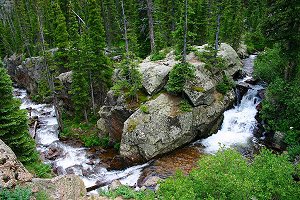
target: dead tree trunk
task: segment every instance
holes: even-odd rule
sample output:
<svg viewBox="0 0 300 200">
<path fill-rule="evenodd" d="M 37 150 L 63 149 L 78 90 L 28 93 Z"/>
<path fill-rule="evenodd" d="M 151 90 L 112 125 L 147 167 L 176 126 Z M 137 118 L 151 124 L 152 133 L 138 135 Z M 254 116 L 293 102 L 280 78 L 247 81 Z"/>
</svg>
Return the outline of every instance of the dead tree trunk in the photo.
<svg viewBox="0 0 300 200">
<path fill-rule="evenodd" d="M 39 30 L 41 39 L 42 47 L 41 45 L 42 50 L 44 66 L 46 67 L 47 77 L 51 92 L 53 97 L 53 101 L 56 115 L 58 122 L 59 130 L 62 131 L 63 129 L 63 125 L 61 113 L 58 103 L 57 95 L 56 94 L 54 85 L 53 76 L 49 69 L 48 64 L 46 58 L 47 58 L 45 46 L 45 42 L 43 28 L 43 24 L 41 19 L 40 16 L 38 8 L 36 8 L 37 10 L 38 15 L 37 16 L 39 26 Z"/>
<path fill-rule="evenodd" d="M 129 50 L 128 38 L 127 33 L 127 22 L 124 8 L 124 4 L 123 0 L 121 1 L 122 13 L 123 17 L 124 33 L 125 47 L 126 53 L 126 55 L 128 58 Z"/>
<path fill-rule="evenodd" d="M 183 53 L 182 62 L 184 63 L 186 62 L 187 48 L 187 22 L 188 14 L 187 12 L 188 8 L 188 4 L 187 0 L 185 0 L 185 16 L 184 31 L 184 38 Z"/>
<path fill-rule="evenodd" d="M 155 43 L 154 28 L 153 11 L 153 4 L 152 0 L 147 0 L 147 11 L 149 27 L 149 31 L 150 43 L 151 53 L 154 53 L 155 51 Z"/>
</svg>

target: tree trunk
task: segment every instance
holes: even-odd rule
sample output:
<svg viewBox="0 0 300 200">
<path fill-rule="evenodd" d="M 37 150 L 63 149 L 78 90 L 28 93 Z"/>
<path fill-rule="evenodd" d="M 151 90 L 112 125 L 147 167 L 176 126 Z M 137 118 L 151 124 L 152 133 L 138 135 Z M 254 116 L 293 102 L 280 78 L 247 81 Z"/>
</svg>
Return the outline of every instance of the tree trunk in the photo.
<svg viewBox="0 0 300 200">
<path fill-rule="evenodd" d="M 171 30 L 172 32 L 175 31 L 175 0 L 172 0 L 172 19 Z"/>
<path fill-rule="evenodd" d="M 58 121 L 59 130 L 62 131 L 63 129 L 63 125 L 60 108 L 59 107 L 57 99 L 57 96 L 55 92 L 53 77 L 49 69 L 46 59 L 46 55 L 45 42 L 43 28 L 43 24 L 40 18 L 40 15 L 38 14 L 37 16 L 39 27 L 42 45 L 42 51 L 44 59 L 43 58 L 44 65 L 46 68 L 48 78 L 48 81 L 52 95 L 53 95 L 54 105 L 56 116 L 56 117 Z M 38 11 L 38 7 L 37 9 L 37 13 L 40 13 Z"/>
<path fill-rule="evenodd" d="M 183 51 L 183 55 L 182 62 L 184 63 L 186 62 L 187 48 L 187 22 L 188 14 L 187 12 L 188 8 L 188 4 L 187 0 L 185 0 L 185 16 L 184 31 L 184 42 Z"/>
<path fill-rule="evenodd" d="M 123 17 L 124 33 L 125 47 L 126 53 L 127 58 L 129 54 L 129 46 L 128 42 L 127 29 L 127 22 L 124 8 L 124 4 L 123 0 L 121 1 L 122 13 Z"/>
<path fill-rule="evenodd" d="M 220 14 L 218 14 L 217 19 L 217 28 L 215 40 L 215 50 L 218 51 L 219 47 L 219 38 L 220 24 Z"/>
<path fill-rule="evenodd" d="M 147 11 L 149 27 L 149 31 L 150 43 L 151 53 L 154 53 L 155 51 L 155 42 L 154 29 L 153 12 L 153 4 L 152 0 L 147 0 Z"/>
<path fill-rule="evenodd" d="M 94 90 L 93 86 L 92 77 L 91 71 L 89 71 L 90 87 L 91 91 L 92 105 L 93 112 L 95 115 L 96 106 L 95 105 Z"/>
</svg>

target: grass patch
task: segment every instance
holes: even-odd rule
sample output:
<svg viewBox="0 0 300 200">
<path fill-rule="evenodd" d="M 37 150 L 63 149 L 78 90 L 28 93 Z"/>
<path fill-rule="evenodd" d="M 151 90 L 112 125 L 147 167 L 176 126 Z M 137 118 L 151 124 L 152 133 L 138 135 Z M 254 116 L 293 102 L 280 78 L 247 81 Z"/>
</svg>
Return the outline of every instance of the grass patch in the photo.
<svg viewBox="0 0 300 200">
<path fill-rule="evenodd" d="M 36 176 L 40 178 L 52 178 L 53 176 L 52 170 L 50 165 L 46 164 L 45 164 L 40 161 L 41 162 L 36 162 L 24 165 L 26 166 L 24 167 L 30 171 L 28 172 L 30 172 Z"/>
<path fill-rule="evenodd" d="M 232 80 L 226 76 L 223 76 L 223 80 L 219 83 L 217 84 L 216 89 L 218 92 L 224 95 L 230 90 L 234 87 L 234 84 Z"/>
<path fill-rule="evenodd" d="M 192 89 L 192 90 L 203 93 L 205 92 L 205 89 L 202 87 L 193 86 Z"/>
<path fill-rule="evenodd" d="M 150 60 L 152 61 L 156 61 L 165 59 L 167 54 L 170 52 L 170 49 L 166 48 L 168 49 L 166 49 L 156 52 L 150 56 Z"/>
<path fill-rule="evenodd" d="M 136 191 L 133 189 L 127 186 L 121 186 L 116 189 L 117 190 L 111 191 L 106 191 L 102 190 L 98 193 L 102 196 L 105 196 L 110 198 L 113 199 L 120 196 L 124 198 L 125 199 L 131 199 L 144 200 L 155 199 L 155 195 L 153 191 L 145 190 L 147 191 Z"/>
<path fill-rule="evenodd" d="M 182 100 L 179 105 L 180 110 L 183 112 L 191 112 L 192 110 L 192 105 L 186 100 Z"/>
<path fill-rule="evenodd" d="M 137 125 L 137 122 L 134 120 L 130 119 L 129 123 L 128 121 L 128 126 L 127 130 L 128 132 L 132 132 L 136 129 Z"/>
<path fill-rule="evenodd" d="M 3 200 L 30 200 L 32 195 L 32 192 L 30 188 L 23 188 L 18 186 L 14 189 L 1 189 L 0 192 L 0 199 Z"/>
<path fill-rule="evenodd" d="M 109 137 L 107 136 L 100 138 L 98 132 L 98 130 L 96 126 L 96 117 L 92 117 L 90 121 L 88 123 L 79 121 L 76 119 L 72 119 L 68 118 L 65 116 L 63 116 L 64 130 L 60 133 L 60 137 L 64 140 L 71 139 L 69 138 L 80 140 L 85 147 L 87 147 L 100 146 L 105 148 L 109 146 Z"/>
<path fill-rule="evenodd" d="M 149 114 L 149 107 L 148 106 L 144 104 L 145 105 L 141 105 L 140 108 L 141 111 L 146 114 Z"/>
</svg>

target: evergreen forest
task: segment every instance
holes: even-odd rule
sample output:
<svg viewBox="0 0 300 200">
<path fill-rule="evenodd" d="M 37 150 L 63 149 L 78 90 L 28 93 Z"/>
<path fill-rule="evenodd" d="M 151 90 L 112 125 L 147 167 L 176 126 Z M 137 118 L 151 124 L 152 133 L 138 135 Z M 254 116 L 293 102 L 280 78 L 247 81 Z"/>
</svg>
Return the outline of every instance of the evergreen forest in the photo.
<svg viewBox="0 0 300 200">
<path fill-rule="evenodd" d="M 253 77 L 267 86 L 259 113 L 259 121 L 264 132 L 272 137 L 278 133 L 283 133 L 282 148 L 263 148 L 250 158 L 246 158 L 234 149 L 222 149 L 214 155 L 205 155 L 188 175 L 180 171 L 160 183 L 159 190 L 134 191 L 131 187 L 122 186 L 113 191 L 101 191 L 100 195 L 113 199 L 120 196 L 125 199 L 266 199 L 299 199 L 300 193 L 300 23 L 300 0 L 102 0 L 0 0 L 0 139 L 12 149 L 21 163 L 36 177 L 50 178 L 56 175 L 48 164 L 44 164 L 39 156 L 34 139 L 30 136 L 26 111 L 19 109 L 21 102 L 13 97 L 13 82 L 9 75 L 11 70 L 5 65 L 12 55 L 19 56 L 23 63 L 28 58 L 42 58 L 43 71 L 36 90 L 29 94 L 34 102 L 54 104 L 61 139 L 67 140 L 71 138 L 80 141 L 84 147 L 114 148 L 116 152 L 120 150 L 120 140 L 113 139 L 106 135 L 101 138 L 97 128 L 98 112 L 107 102 L 107 91 L 113 91 L 116 96 L 123 96 L 131 113 L 138 109 L 145 114 L 149 114 L 148 101 L 154 99 L 156 94 L 149 98 L 143 88 L 143 75 L 139 70 L 139 64 L 145 59 L 152 63 L 165 59 L 170 52 L 174 52 L 177 63 L 170 72 L 165 86 L 159 94 L 163 93 L 183 99 L 180 103 L 181 112 L 191 112 L 193 106 L 184 93 L 186 81 L 196 78 L 195 68 L 187 60 L 189 54 L 196 51 L 195 46 L 207 45 L 208 50 L 199 56 L 209 71 L 224 68 L 223 60 L 216 56 L 222 42 L 228 44 L 238 53 L 243 46 L 248 55 L 257 55 L 254 65 Z M 44 196 L 39 197 L 28 187 L 20 187 L 4 189 L 0 183 L 0 199 L 29 199 L 31 195 L 38 199 L 48 199 Z M 58 79 L 59 75 L 72 71 L 72 80 L 65 96 L 70 97 L 68 104 L 61 100 L 64 86 Z M 216 89 L 222 98 L 236 85 L 224 74 Z M 138 124 L 128 124 L 130 133 Z M 204 92 L 203 88 L 197 87 L 197 92 Z"/>
</svg>

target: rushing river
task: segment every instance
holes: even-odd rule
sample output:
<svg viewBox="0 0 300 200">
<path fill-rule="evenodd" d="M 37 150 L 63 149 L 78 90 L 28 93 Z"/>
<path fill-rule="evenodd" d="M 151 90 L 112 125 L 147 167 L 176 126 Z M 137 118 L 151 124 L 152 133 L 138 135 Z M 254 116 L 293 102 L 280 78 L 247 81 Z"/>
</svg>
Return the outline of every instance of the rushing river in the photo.
<svg viewBox="0 0 300 200">
<path fill-rule="evenodd" d="M 259 85 L 253 85 L 246 83 L 250 88 L 242 98 L 237 105 L 233 108 L 224 112 L 224 119 L 220 130 L 208 138 L 197 141 L 188 147 L 183 148 L 175 151 L 170 154 L 156 160 L 149 167 L 148 164 L 134 166 L 122 171 L 109 171 L 101 164 L 101 160 L 90 153 L 87 148 L 76 147 L 65 143 L 59 140 L 58 134 L 58 123 L 55 115 L 55 111 L 53 106 L 45 104 L 36 104 L 30 100 L 25 90 L 16 88 L 13 94 L 22 101 L 21 109 L 25 109 L 30 110 L 28 117 L 38 119 L 39 122 L 36 130 L 35 139 L 37 144 L 37 148 L 41 155 L 46 155 L 54 149 L 58 149 L 60 152 L 58 157 L 52 158 L 43 157 L 44 161 L 52 166 L 58 174 L 75 174 L 81 176 L 87 188 L 100 183 L 110 182 L 117 179 L 123 184 L 131 186 L 136 186 L 141 173 L 144 178 L 148 176 L 159 176 L 163 178 L 171 175 L 176 169 L 180 168 L 187 172 L 194 166 L 203 153 L 214 154 L 221 148 L 236 147 L 247 148 L 255 143 L 256 139 L 253 134 L 257 124 L 255 117 L 257 111 L 256 107 L 260 103 L 261 99 L 258 94 L 264 88 Z M 252 78 L 254 56 L 251 56 L 244 60 L 244 66 L 243 70 L 246 75 L 244 79 L 237 80 L 241 83 L 245 83 Z M 29 131 L 34 132 L 34 130 Z"/>
<path fill-rule="evenodd" d="M 14 93 L 15 97 L 20 99 L 22 103 L 20 108 L 29 110 L 28 114 L 30 118 L 38 119 L 38 128 L 37 126 L 35 137 L 37 148 L 41 155 L 46 155 L 53 149 L 60 151 L 58 157 L 54 159 L 43 158 L 45 163 L 51 164 L 52 167 L 56 169 L 57 173 L 61 175 L 66 174 L 75 174 L 81 176 L 84 182 L 86 187 L 90 187 L 100 183 L 110 182 L 117 179 L 123 184 L 131 186 L 135 186 L 142 170 L 147 164 L 135 166 L 122 171 L 107 171 L 105 167 L 101 166 L 101 160 L 98 158 L 94 158 L 93 155 L 89 154 L 87 148 L 80 148 L 69 145 L 59 140 L 58 123 L 55 114 L 54 106 L 45 104 L 37 104 L 31 101 L 27 95 L 26 90 L 15 88 Z M 30 133 L 34 132 L 33 128 L 30 128 Z"/>
</svg>

